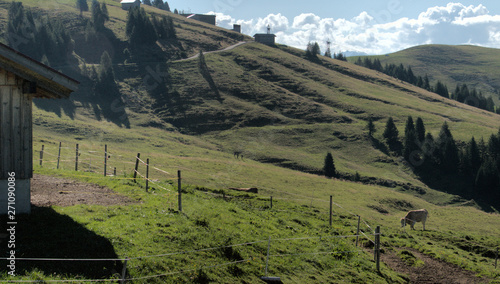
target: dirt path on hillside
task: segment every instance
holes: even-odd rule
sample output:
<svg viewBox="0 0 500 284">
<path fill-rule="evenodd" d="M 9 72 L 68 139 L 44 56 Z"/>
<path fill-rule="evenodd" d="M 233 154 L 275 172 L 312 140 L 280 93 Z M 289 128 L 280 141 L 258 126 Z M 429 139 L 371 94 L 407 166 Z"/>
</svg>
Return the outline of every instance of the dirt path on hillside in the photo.
<svg viewBox="0 0 500 284">
<path fill-rule="evenodd" d="M 137 202 L 127 197 L 118 194 L 106 187 L 63 178 L 35 174 L 31 181 L 31 202 L 34 206 L 43 207 L 47 207 L 55 205 L 60 206 L 71 206 L 81 204 L 103 205 L 105 206 L 121 204 L 131 204 Z"/>
<path fill-rule="evenodd" d="M 407 248 L 404 249 L 411 252 L 415 257 L 424 262 L 424 265 L 417 267 L 409 266 L 398 257 L 394 251 L 387 251 L 381 255 L 381 261 L 385 263 L 388 267 L 397 272 L 402 273 L 407 275 L 409 279 L 409 283 L 430 283 L 471 284 L 488 283 L 489 279 L 480 278 L 476 277 L 474 272 L 468 271 L 458 266 L 439 260 L 435 259 L 416 250 Z M 402 249 L 395 249 L 398 251 Z"/>
<path fill-rule="evenodd" d="M 213 53 L 221 52 L 230 50 L 241 45 L 248 43 L 249 42 L 243 41 L 230 46 L 220 50 L 211 51 L 203 52 L 204 55 L 208 54 Z M 199 55 L 199 53 L 195 55 L 188 58 L 177 60 L 178 61 L 184 61 L 194 59 L 198 57 Z"/>
</svg>

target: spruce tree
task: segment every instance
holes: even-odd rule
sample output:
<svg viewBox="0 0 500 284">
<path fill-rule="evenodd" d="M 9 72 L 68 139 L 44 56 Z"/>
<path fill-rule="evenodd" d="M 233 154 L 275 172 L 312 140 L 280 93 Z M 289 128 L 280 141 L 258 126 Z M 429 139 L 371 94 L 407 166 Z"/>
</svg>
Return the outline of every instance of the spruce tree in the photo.
<svg viewBox="0 0 500 284">
<path fill-rule="evenodd" d="M 409 132 L 415 132 L 415 128 L 413 120 L 414 119 L 410 116 L 408 116 L 405 127 L 405 135 Z"/>
<path fill-rule="evenodd" d="M 432 89 L 430 85 L 429 79 L 427 75 L 427 73 L 424 78 L 423 87 L 425 89 L 429 91 L 433 90 Z"/>
<path fill-rule="evenodd" d="M 437 153 L 435 140 L 431 133 L 427 133 L 422 146 L 423 159 L 424 159 L 422 166 L 419 168 L 428 173 L 433 172 L 437 164 L 436 157 L 437 157 L 436 153 Z"/>
<path fill-rule="evenodd" d="M 410 155 L 416 151 L 420 150 L 419 149 L 417 142 L 417 138 L 415 129 L 412 117 L 410 116 L 409 116 L 406 123 L 405 130 L 405 135 L 403 143 L 403 156 L 406 160 L 412 162 L 416 162 L 417 157 L 413 156 L 412 160 L 410 161 Z"/>
<path fill-rule="evenodd" d="M 453 137 L 450 131 L 447 123 L 445 122 L 442 127 L 438 138 L 437 145 L 439 153 L 440 168 L 446 173 L 457 173 L 459 162 L 458 148 L 457 147 Z"/>
<path fill-rule="evenodd" d="M 331 153 L 327 153 L 326 157 L 325 157 L 323 169 L 324 174 L 326 177 L 331 178 L 336 177 L 337 173 L 336 174 L 336 169 L 334 163 L 333 157 Z"/>
<path fill-rule="evenodd" d="M 145 44 L 151 44 L 155 43 L 158 38 L 157 34 L 153 25 L 149 17 L 145 12 L 144 8 L 133 8 L 129 10 L 127 19 L 126 28 L 126 35 L 128 36 L 130 44 L 133 46 L 137 46 Z"/>
<path fill-rule="evenodd" d="M 399 142 L 398 138 L 399 132 L 396 126 L 395 125 L 392 117 L 389 117 L 387 121 L 383 135 L 390 149 L 392 150 L 396 149 Z"/>
<path fill-rule="evenodd" d="M 442 82 L 438 81 L 436 84 L 435 89 L 434 87 L 434 92 L 439 95 L 446 98 L 449 98 L 449 95 L 447 87 Z"/>
<path fill-rule="evenodd" d="M 476 175 L 482 163 L 482 160 L 479 148 L 473 136 L 470 141 L 467 145 L 464 157 L 465 161 L 464 160 L 466 174 L 473 176 L 477 176 Z"/>
<path fill-rule="evenodd" d="M 103 14 L 100 3 L 96 0 L 93 0 L 91 6 L 92 22 L 96 31 L 101 31 L 104 29 L 105 17 Z"/>
<path fill-rule="evenodd" d="M 376 131 L 375 124 L 374 126 L 373 119 L 370 117 L 368 120 L 366 128 L 368 131 L 368 135 L 371 139 L 373 136 L 373 135 Z"/>
<path fill-rule="evenodd" d="M 104 51 L 101 57 L 100 63 L 99 67 L 97 71 L 97 81 L 95 87 L 95 93 L 99 95 L 100 100 L 107 103 L 112 102 L 115 98 L 119 98 L 120 94 L 118 88 L 115 81 L 115 77 L 112 62 L 112 60 L 107 51 Z"/>
<path fill-rule="evenodd" d="M 101 6 L 102 18 L 103 16 L 105 23 L 107 20 L 108 22 L 110 18 L 109 17 L 109 13 L 107 7 L 107 6 L 104 1 L 102 4 L 101 2 Z"/>
<path fill-rule="evenodd" d="M 80 12 L 80 15 L 81 17 L 84 11 L 89 11 L 89 9 L 88 5 L 87 0 L 76 0 L 76 6 L 78 10 L 79 8 Z"/>
<path fill-rule="evenodd" d="M 418 117 L 416 121 L 416 124 L 415 129 L 417 138 L 420 143 L 423 143 L 425 139 L 426 131 L 424 123 L 422 119 L 423 118 Z"/>
</svg>

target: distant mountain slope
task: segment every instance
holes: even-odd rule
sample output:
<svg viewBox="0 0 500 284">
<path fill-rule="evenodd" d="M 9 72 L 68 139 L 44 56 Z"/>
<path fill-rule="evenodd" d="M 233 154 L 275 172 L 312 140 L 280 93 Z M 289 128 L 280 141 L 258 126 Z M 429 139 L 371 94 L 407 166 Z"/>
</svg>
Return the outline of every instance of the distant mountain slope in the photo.
<svg viewBox="0 0 500 284">
<path fill-rule="evenodd" d="M 427 73 L 432 85 L 438 80 L 447 85 L 450 92 L 454 90 L 457 84 L 466 84 L 471 88 L 475 88 L 488 96 L 492 96 L 497 105 L 500 101 L 499 95 L 500 89 L 500 49 L 489 48 L 467 45 L 460 46 L 438 45 L 425 45 L 414 47 L 394 53 L 381 56 L 369 56 L 369 58 L 379 58 L 382 64 L 394 64 L 398 65 L 401 63 L 405 66 L 412 66 L 411 67 L 416 76 L 425 76 Z M 359 57 L 351 57 L 349 61 L 355 61 Z"/>
<path fill-rule="evenodd" d="M 158 117 L 187 133 L 201 135 L 221 147 L 226 152 L 242 152 L 244 157 L 302 171 L 321 173 L 322 161 L 326 152 L 333 152 L 338 171 L 353 175 L 357 172 L 363 176 L 426 187 L 412 172 L 407 163 L 391 155 L 381 146 L 383 129 L 387 119 L 393 116 L 399 129 L 400 137 L 404 134 L 404 122 L 408 116 L 423 118 L 428 131 L 436 137 L 444 121 L 450 123 L 455 138 L 460 140 L 462 145 L 473 136 L 488 138 L 492 133 L 496 133 L 500 125 L 499 116 L 450 100 L 377 72 L 347 62 L 321 57 L 313 62 L 305 58 L 303 51 L 283 46 L 271 47 L 256 43 L 250 43 L 229 51 L 207 54 L 205 60 L 218 90 L 218 96 L 198 71 L 198 59 L 175 62 L 170 65 L 173 93 L 170 98 L 158 97 L 155 109 Z M 366 125 L 369 118 L 374 119 L 378 131 L 373 142 L 367 135 Z"/>
</svg>

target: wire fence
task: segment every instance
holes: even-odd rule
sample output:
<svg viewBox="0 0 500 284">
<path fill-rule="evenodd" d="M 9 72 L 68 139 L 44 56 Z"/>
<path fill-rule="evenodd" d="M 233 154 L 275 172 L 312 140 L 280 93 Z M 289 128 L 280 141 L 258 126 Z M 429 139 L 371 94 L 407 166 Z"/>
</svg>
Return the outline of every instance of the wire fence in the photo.
<svg viewBox="0 0 500 284">
<path fill-rule="evenodd" d="M 101 174 L 105 177 L 116 179 L 132 180 L 136 182 L 140 182 L 147 189 L 159 190 L 165 193 L 171 194 L 172 198 L 177 197 L 178 201 L 178 210 L 182 212 L 181 182 L 180 170 L 177 170 L 177 177 L 172 173 L 176 171 L 177 166 L 154 165 L 147 158 L 145 162 L 140 156 L 140 152 L 135 155 L 125 156 L 121 154 L 116 154 L 107 145 L 93 146 L 78 144 L 67 146 L 59 142 L 58 144 L 49 146 L 41 145 L 38 155 L 34 154 L 35 160 L 39 157 L 39 166 L 55 169 L 61 169 L 76 170 L 83 173 L 74 177 L 86 177 L 85 172 L 89 172 Z M 280 197 L 270 197 L 276 200 L 311 200 L 322 203 L 328 203 L 328 200 L 283 191 L 273 188 L 269 188 L 265 191 L 278 193 L 281 195 L 288 195 L 292 198 Z M 360 216 L 348 210 L 339 204 L 332 201 L 332 205 L 340 209 L 355 220 Z M 372 234 L 374 230 L 366 220 L 361 219 L 361 221 Z M 195 169 L 182 168 L 194 174 L 203 174 Z M 226 177 L 219 177 L 231 182 L 237 183 L 238 182 Z M 262 188 L 259 184 L 250 184 L 251 187 Z M 352 224 L 352 227 L 359 229 L 359 225 Z M 359 233 L 364 234 L 365 230 L 361 229 Z M 173 203 L 169 202 L 169 206 L 173 207 Z"/>
<path fill-rule="evenodd" d="M 107 262 L 111 261 L 123 263 L 123 268 L 120 277 L 105 279 L 84 279 L 66 280 L 62 279 L 48 280 L 43 280 L 43 282 L 51 283 L 80 282 L 117 282 L 124 283 L 129 281 L 144 280 L 171 276 L 177 274 L 183 274 L 195 271 L 219 268 L 231 265 L 238 265 L 253 262 L 259 262 L 263 267 L 264 255 L 255 253 L 258 251 L 264 251 L 266 247 L 254 248 L 250 255 L 242 259 L 226 262 L 206 265 L 190 269 L 180 269 L 159 274 L 139 276 L 130 276 L 129 269 L 133 263 L 144 259 L 157 258 L 169 258 L 175 255 L 191 255 L 203 252 L 219 251 L 225 249 L 245 246 L 247 247 L 268 243 L 267 253 L 265 263 L 266 267 L 272 264 L 272 258 L 305 257 L 327 255 L 346 255 L 359 254 L 364 251 L 360 249 L 340 250 L 334 250 L 335 246 L 343 248 L 348 248 L 337 241 L 332 243 L 328 241 L 335 239 L 346 239 L 360 237 L 356 235 L 348 235 L 342 236 L 335 236 L 284 238 L 258 240 L 235 244 L 215 247 L 197 249 L 197 250 L 180 251 L 162 254 L 121 258 L 95 259 L 34 258 L 16 258 L 16 261 L 34 261 L 57 262 Z M 272 248 L 272 244 L 280 242 L 285 242 L 289 247 L 293 241 L 297 241 L 294 247 L 295 251 L 288 253 L 275 253 L 271 254 Z M 327 251 L 303 252 L 303 248 L 312 245 L 303 243 L 306 241 L 312 241 L 313 246 L 321 247 L 317 241 L 324 241 L 322 249 L 330 249 Z M 39 282 L 31 280 L 0 280 L 0 283 L 6 282 L 11 283 L 20 283 Z M 7 258 L 0 258 L 0 260 L 10 260 Z M 132 273 L 137 273 L 137 270 Z"/>
<path fill-rule="evenodd" d="M 179 169 L 177 177 L 173 174 L 175 166 L 153 165 L 148 159 L 144 160 L 140 158 L 140 154 L 127 156 L 116 154 L 106 146 L 101 150 L 86 145 L 64 146 L 60 142 L 58 147 L 46 147 L 43 144 L 37 156 L 40 166 L 56 169 L 66 169 L 79 171 L 83 174 L 74 176 L 85 177 L 84 173 L 89 172 L 102 174 L 104 178 L 123 179 L 144 182 L 147 191 L 150 184 L 153 190 L 163 191 L 179 198 L 179 211 L 181 211 L 181 178 Z M 341 236 L 333 236 L 272 239 L 272 242 L 276 242 L 304 240 L 326 240 L 334 238 L 343 239 L 356 238 L 356 249 L 309 252 L 298 251 L 290 253 L 282 253 L 268 254 L 266 258 L 285 257 L 297 257 L 311 255 L 349 254 L 363 252 L 358 247 L 359 237 L 372 244 L 374 248 L 375 260 L 379 257 L 380 243 L 380 237 L 381 233 L 366 221 L 356 214 L 330 199 L 330 201 L 320 198 L 282 191 L 272 188 L 265 191 L 275 192 L 288 197 L 273 197 L 277 200 L 309 200 L 324 203 L 329 203 L 344 212 L 353 222 L 346 224 L 354 234 Z M 240 246 L 246 246 L 269 242 L 270 240 L 264 240 L 250 241 L 238 244 L 196 250 L 182 251 L 163 254 L 112 259 L 61 259 L 39 258 L 16 258 L 17 261 L 50 261 L 54 262 L 85 261 L 97 262 L 102 261 L 115 261 L 124 262 L 125 272 L 129 264 L 142 259 L 166 257 L 176 255 L 186 255 L 194 253 L 205 252 Z M 255 261 L 256 257 L 252 256 L 246 259 L 216 264 L 212 264 L 197 268 L 172 271 L 163 274 L 132 277 L 123 272 L 120 278 L 107 279 L 77 280 L 81 282 L 110 282 L 119 280 L 123 283 L 127 281 L 142 280 L 163 277 L 195 271 L 201 269 L 211 269 L 230 265 L 247 263 Z M 257 207 L 248 205 L 251 209 L 265 210 L 273 207 L 272 202 L 272 195 L 270 206 L 263 206 Z M 0 282 L 33 282 L 29 280 L 0 280 Z M 72 280 L 43 280 L 47 282 L 72 282 Z M 222 195 L 225 199 L 225 194 L 205 192 L 214 195 Z M 194 169 L 182 168 L 191 172 L 197 173 Z M 177 193 L 174 187 L 175 182 L 178 182 Z M 233 181 L 226 177 L 218 177 L 229 181 Z M 275 207 L 274 210 L 286 211 Z M 332 216 L 331 210 L 326 214 Z M 300 213 L 307 213 L 303 209 Z M 0 260 L 8 260 L 5 258 L 0 258 Z M 498 258 L 498 251 L 495 262 Z M 96 178 L 95 175 L 89 177 Z M 259 185 L 249 185 L 259 187 Z M 173 203 L 169 203 L 172 208 Z"/>
</svg>

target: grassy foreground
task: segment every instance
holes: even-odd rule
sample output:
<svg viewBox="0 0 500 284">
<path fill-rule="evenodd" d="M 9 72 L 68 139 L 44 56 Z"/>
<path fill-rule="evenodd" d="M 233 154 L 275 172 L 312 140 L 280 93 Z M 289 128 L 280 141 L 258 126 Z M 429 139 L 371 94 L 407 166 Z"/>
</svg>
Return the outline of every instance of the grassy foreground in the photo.
<svg viewBox="0 0 500 284">
<path fill-rule="evenodd" d="M 268 240 L 272 238 L 268 270 L 269 275 L 278 276 L 287 283 L 299 283 L 305 280 L 320 283 L 366 283 L 404 282 L 404 278 L 384 267 L 381 274 L 376 273 L 371 255 L 355 245 L 353 217 L 335 214 L 333 226 L 329 226 L 328 212 L 315 206 L 301 205 L 288 201 L 275 199 L 271 209 L 268 198 L 246 194 L 226 194 L 224 199 L 219 191 L 186 186 L 183 192 L 183 210 L 180 214 L 177 209 L 175 187 L 146 194 L 141 186 L 127 179 L 102 178 L 96 174 L 87 173 L 84 180 L 105 185 L 137 201 L 136 205 L 126 206 L 118 205 L 109 207 L 88 205 L 81 205 L 69 207 L 35 208 L 31 216 L 19 218 L 18 257 L 117 259 L 131 258 L 127 263 L 127 278 L 134 279 L 133 283 L 205 283 L 212 281 L 219 283 L 261 283 L 259 277 L 265 275 Z M 113 279 L 119 277 L 124 261 L 84 262 L 27 262 L 17 261 L 17 277 L 10 277 L 0 271 L 2 279 L 44 280 L 81 279 Z M 75 172 L 63 170 L 56 171 L 44 168 L 36 168 L 39 173 L 69 177 L 75 176 Z M 368 243 L 363 237 L 362 243 Z"/>
</svg>

